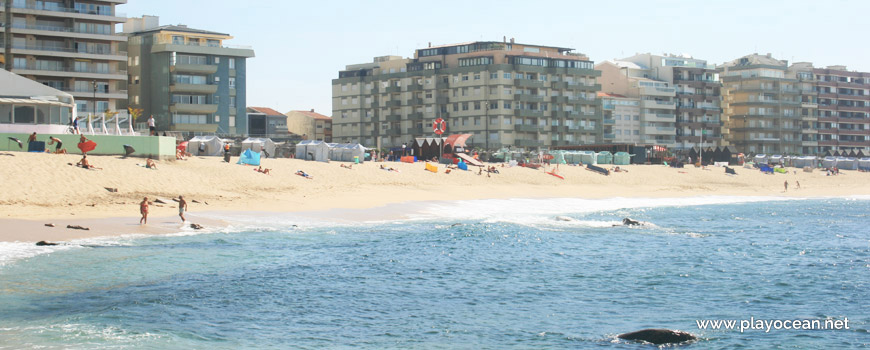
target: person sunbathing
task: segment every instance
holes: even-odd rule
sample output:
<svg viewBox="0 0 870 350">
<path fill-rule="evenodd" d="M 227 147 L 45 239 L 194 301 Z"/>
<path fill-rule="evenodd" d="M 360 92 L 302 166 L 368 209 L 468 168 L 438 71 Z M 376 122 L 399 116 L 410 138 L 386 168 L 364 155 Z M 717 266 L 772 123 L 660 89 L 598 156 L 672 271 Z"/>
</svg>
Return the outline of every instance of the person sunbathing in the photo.
<svg viewBox="0 0 870 350">
<path fill-rule="evenodd" d="M 339 166 L 343 167 L 341 168 L 352 169 L 352 164 L 350 165 L 346 165 L 342 164 Z"/>
<path fill-rule="evenodd" d="M 258 168 L 254 170 L 260 173 L 267 174 L 271 173 L 270 172 L 270 169 L 266 168 L 267 169 L 263 169 L 262 166 L 258 166 Z"/>
<path fill-rule="evenodd" d="M 86 155 L 83 155 L 82 159 L 77 163 L 76 162 L 76 166 L 80 166 L 85 169 L 97 169 L 102 170 L 102 168 L 99 168 L 92 165 L 89 162 Z"/>
<path fill-rule="evenodd" d="M 154 160 L 149 157 L 146 161 L 146 163 L 145 167 L 149 169 L 156 170 L 157 170 L 156 164 Z"/>
<path fill-rule="evenodd" d="M 307 179 L 312 179 L 314 178 L 310 175 L 301 170 L 298 170 L 295 174 L 303 177 Z"/>
</svg>

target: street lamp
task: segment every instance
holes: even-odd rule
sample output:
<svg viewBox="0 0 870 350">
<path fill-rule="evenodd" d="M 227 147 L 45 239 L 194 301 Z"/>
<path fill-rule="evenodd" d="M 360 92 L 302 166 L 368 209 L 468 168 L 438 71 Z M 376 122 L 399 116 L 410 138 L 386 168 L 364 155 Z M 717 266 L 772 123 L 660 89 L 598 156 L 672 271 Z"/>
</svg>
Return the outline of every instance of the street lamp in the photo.
<svg viewBox="0 0 870 350">
<path fill-rule="evenodd" d="M 97 104 L 96 97 L 97 88 L 96 81 L 94 80 L 92 81 L 93 93 L 93 100 L 94 98 L 93 105 L 93 114 L 95 118 L 96 116 L 96 102 Z"/>
</svg>

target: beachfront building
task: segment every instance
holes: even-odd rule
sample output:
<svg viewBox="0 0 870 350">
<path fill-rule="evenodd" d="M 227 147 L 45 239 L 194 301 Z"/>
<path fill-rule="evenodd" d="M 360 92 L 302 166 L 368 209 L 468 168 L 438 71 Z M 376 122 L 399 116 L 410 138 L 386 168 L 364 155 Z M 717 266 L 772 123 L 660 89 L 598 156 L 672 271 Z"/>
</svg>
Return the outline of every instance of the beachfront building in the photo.
<svg viewBox="0 0 870 350">
<path fill-rule="evenodd" d="M 727 140 L 738 152 L 766 154 L 797 154 L 802 152 L 803 148 L 801 127 L 802 123 L 799 111 L 801 107 L 801 91 L 797 88 L 798 80 L 788 71 L 788 61 L 775 59 L 769 54 L 765 55 L 751 54 L 726 63 L 718 67 L 723 84 L 723 117 L 728 133 Z"/>
<path fill-rule="evenodd" d="M 676 143 L 675 148 L 679 150 L 685 150 L 697 147 L 716 147 L 722 145 L 721 120 L 721 86 L 718 73 L 713 65 L 704 60 L 694 58 L 685 54 L 679 55 L 668 54 L 664 55 L 656 55 L 648 53 L 643 53 L 619 60 L 634 63 L 645 68 L 649 79 L 667 82 L 670 88 L 675 88 L 675 108 L 674 113 L 676 117 L 675 127 L 676 131 L 675 138 Z"/>
<path fill-rule="evenodd" d="M 789 68 L 788 73 L 788 77 L 796 79 L 795 87 L 799 93 L 799 97 L 800 105 L 798 113 L 800 118 L 801 140 L 800 149 L 797 153 L 804 155 L 816 155 L 822 152 L 819 146 L 819 118 L 818 91 L 812 63 L 806 62 L 795 62 Z"/>
<path fill-rule="evenodd" d="M 226 46 L 223 42 L 232 38 L 229 34 L 190 28 L 184 25 L 168 25 L 160 26 L 158 17 L 144 16 L 140 18 L 131 18 L 124 25 L 124 31 L 129 37 L 128 47 L 129 85 L 129 107 L 143 109 L 141 123 L 151 115 L 155 118 L 157 131 L 172 131 L 190 134 L 214 134 L 232 136 L 243 136 L 248 134 L 248 123 L 246 119 L 246 59 L 254 56 L 254 52 L 250 47 Z"/>
<path fill-rule="evenodd" d="M 596 69 L 601 71 L 601 79 L 602 91 L 609 94 L 615 94 L 639 100 L 639 115 L 631 115 L 632 121 L 639 121 L 639 140 L 638 144 L 676 147 L 676 128 L 675 101 L 676 91 L 669 82 L 652 78 L 654 75 L 649 67 L 628 61 L 617 60 L 603 62 L 596 65 Z"/>
<path fill-rule="evenodd" d="M 52 88 L 66 92 L 74 97 L 77 110 L 80 115 L 103 113 L 107 110 L 118 110 L 127 98 L 127 74 L 125 64 L 127 54 L 122 47 L 128 38 L 115 32 L 115 24 L 126 21 L 125 14 L 116 12 L 116 5 L 126 4 L 126 0 L 101 1 L 97 0 L 79 1 L 44 0 L 11 0 L 11 6 L 12 58 L 5 58 L 13 64 L 13 72 Z M 0 22 L 4 22 L 6 17 L 4 6 L 0 6 Z M 5 47 L 4 37 L 0 35 L 0 47 Z"/>
<path fill-rule="evenodd" d="M 313 108 L 309 111 L 294 110 L 286 113 L 288 130 L 293 133 L 301 136 L 303 140 L 314 140 L 319 141 L 332 142 L 333 138 L 333 133 L 332 118 L 318 113 Z"/>
<path fill-rule="evenodd" d="M 11 72 L 0 70 L 0 133 L 15 133 L 28 134 L 35 132 L 42 134 L 61 134 L 66 133 L 71 121 L 76 114 L 73 108 L 75 105 L 73 96 L 68 93 L 49 87 Z"/>
<path fill-rule="evenodd" d="M 637 144 L 642 143 L 641 136 L 639 99 L 616 94 L 599 92 L 598 97 L 601 102 L 603 118 L 603 142 L 607 143 L 630 144 Z"/>
<path fill-rule="evenodd" d="M 473 134 L 467 142 L 468 146 L 490 149 L 509 147 L 533 148 L 597 143 L 603 141 L 603 125 L 597 93 L 600 89 L 597 79 L 600 74 L 586 56 L 567 48 L 516 43 L 513 39 L 500 42 L 484 41 L 429 47 L 416 50 L 413 59 L 394 56 L 377 57 L 370 63 L 348 65 L 332 82 L 334 138 L 337 142 L 358 142 L 368 146 L 388 147 L 411 143 L 417 137 L 435 137 L 433 122 L 438 117 L 447 121 L 446 134 Z"/>
<path fill-rule="evenodd" d="M 870 73 L 850 71 L 844 66 L 831 66 L 824 68 L 817 68 L 812 70 L 818 94 L 818 135 L 819 153 L 830 151 L 855 151 L 862 150 L 865 154 L 870 152 Z"/>
<path fill-rule="evenodd" d="M 290 137 L 287 126 L 287 116 L 273 109 L 265 107 L 247 107 L 247 127 L 248 133 L 243 136 L 256 137 L 279 138 L 286 138 Z"/>
</svg>

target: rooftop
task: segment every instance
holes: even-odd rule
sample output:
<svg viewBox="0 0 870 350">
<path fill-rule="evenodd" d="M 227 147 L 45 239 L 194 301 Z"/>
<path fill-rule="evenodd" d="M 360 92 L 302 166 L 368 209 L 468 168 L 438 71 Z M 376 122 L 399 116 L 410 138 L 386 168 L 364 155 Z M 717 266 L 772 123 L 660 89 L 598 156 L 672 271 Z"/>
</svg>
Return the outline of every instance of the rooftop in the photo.
<svg viewBox="0 0 870 350">
<path fill-rule="evenodd" d="M 297 113 L 305 115 L 312 118 L 316 120 L 327 120 L 331 121 L 332 119 L 331 117 L 316 113 L 313 109 L 309 111 L 305 111 L 297 110 L 291 111 L 288 113 Z"/>
<path fill-rule="evenodd" d="M 265 107 L 247 107 L 248 112 L 259 113 L 264 114 L 268 116 L 285 116 L 285 115 L 273 109 Z"/>
<path fill-rule="evenodd" d="M 165 25 L 154 28 L 151 28 L 139 31 L 133 32 L 133 34 L 140 34 L 157 32 L 164 31 L 181 32 L 195 34 L 212 35 L 221 36 L 225 36 L 229 37 L 229 34 L 209 31 L 191 28 L 190 28 L 185 25 L 178 24 L 180 25 Z"/>
</svg>

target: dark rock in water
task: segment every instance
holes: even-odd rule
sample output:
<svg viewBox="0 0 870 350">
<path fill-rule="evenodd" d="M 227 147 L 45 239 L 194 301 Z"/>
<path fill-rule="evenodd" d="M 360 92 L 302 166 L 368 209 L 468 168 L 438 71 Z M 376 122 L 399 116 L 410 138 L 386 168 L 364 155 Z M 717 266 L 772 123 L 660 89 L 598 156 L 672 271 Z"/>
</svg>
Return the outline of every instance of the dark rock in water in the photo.
<svg viewBox="0 0 870 350">
<path fill-rule="evenodd" d="M 53 243 L 44 241 L 40 241 L 35 244 L 38 246 L 55 246 L 59 244 L 57 243 Z"/>
<path fill-rule="evenodd" d="M 55 227 L 55 224 L 51 223 L 48 223 L 43 226 L 50 227 Z"/>
<path fill-rule="evenodd" d="M 460 223 L 455 223 L 450 226 L 451 227 L 461 226 L 464 224 Z"/>
<path fill-rule="evenodd" d="M 78 225 L 68 225 L 67 228 L 70 229 L 86 230 L 90 230 L 89 228 Z"/>
<path fill-rule="evenodd" d="M 663 344 L 680 343 L 698 339 L 694 335 L 684 332 L 665 329 L 645 329 L 639 331 L 621 334 L 616 337 L 627 340 L 642 341 L 658 345 Z"/>
<path fill-rule="evenodd" d="M 202 225 L 193 223 L 189 225 L 191 226 L 190 227 L 197 230 L 205 228 Z"/>
<path fill-rule="evenodd" d="M 638 226 L 643 224 L 639 221 L 633 220 L 629 218 L 624 218 L 623 221 L 623 225 L 628 226 Z"/>
</svg>

